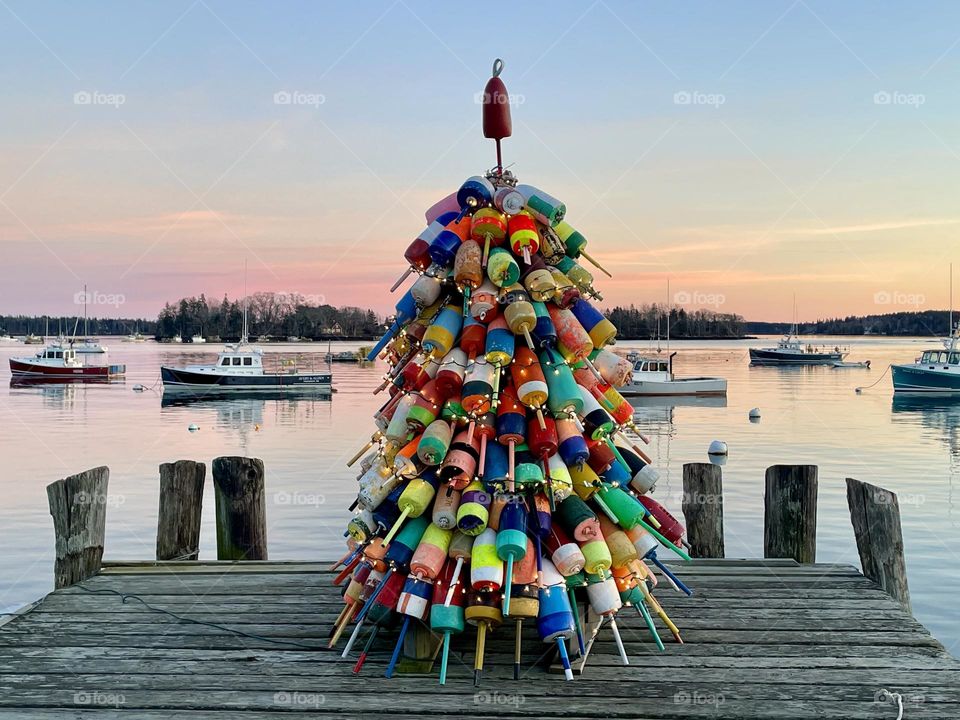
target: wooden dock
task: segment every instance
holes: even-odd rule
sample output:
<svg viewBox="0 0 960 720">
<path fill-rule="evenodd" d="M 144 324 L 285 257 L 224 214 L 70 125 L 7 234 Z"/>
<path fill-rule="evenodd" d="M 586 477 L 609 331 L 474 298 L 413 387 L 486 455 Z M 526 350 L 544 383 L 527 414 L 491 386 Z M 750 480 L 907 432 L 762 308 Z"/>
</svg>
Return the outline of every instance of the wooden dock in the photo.
<svg viewBox="0 0 960 720">
<path fill-rule="evenodd" d="M 488 643 L 485 679 L 479 690 L 472 685 L 473 630 L 454 639 L 448 684 L 441 688 L 435 675 L 382 677 L 396 633 L 384 633 L 359 677 L 327 645 L 329 630 L 342 605 L 326 563 L 206 562 L 107 564 L 97 576 L 52 593 L 0 627 L 0 720 L 119 718 L 210 720 L 286 718 L 298 712 L 306 716 L 475 717 L 784 718 L 898 718 L 897 703 L 881 693 L 882 689 L 902 694 L 905 718 L 960 718 L 960 665 L 908 612 L 851 566 L 801 565 L 789 560 L 702 560 L 673 568 L 696 591 L 692 598 L 662 590 L 656 594 L 681 629 L 686 644 L 678 645 L 664 629 L 665 652 L 657 652 L 639 617 L 624 609 L 619 622 L 632 665 L 622 667 L 609 632 L 601 631 L 582 676 L 569 683 L 537 662 L 543 649 L 531 627 L 525 636 L 525 678 L 512 681 L 513 627 L 498 629 Z"/>
</svg>

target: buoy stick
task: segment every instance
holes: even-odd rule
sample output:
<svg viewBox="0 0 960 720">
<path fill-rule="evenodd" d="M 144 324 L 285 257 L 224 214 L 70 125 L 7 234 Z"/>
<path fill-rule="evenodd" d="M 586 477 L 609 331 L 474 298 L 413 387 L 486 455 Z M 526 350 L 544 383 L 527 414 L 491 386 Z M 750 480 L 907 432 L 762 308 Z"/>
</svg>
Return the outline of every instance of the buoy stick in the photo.
<svg viewBox="0 0 960 720">
<path fill-rule="evenodd" d="M 581 656 L 585 656 L 586 652 L 583 631 L 579 612 L 574 590 L 574 588 L 569 588 L 568 591 L 573 612 L 578 643 L 578 648 Z"/>
<path fill-rule="evenodd" d="M 545 419 L 541 408 L 537 407 L 535 411 L 536 413 L 541 430 L 546 430 Z"/>
<path fill-rule="evenodd" d="M 664 651 L 665 647 L 659 635 L 653 622 L 653 620 L 645 606 L 646 605 L 642 603 L 635 606 L 637 608 L 638 612 L 644 620 L 659 650 Z"/>
<path fill-rule="evenodd" d="M 451 632 L 447 630 L 444 634 L 440 673 L 440 684 L 445 686 L 447 672 Z"/>
<path fill-rule="evenodd" d="M 331 648 L 335 647 L 350 621 L 354 609 L 355 609 L 353 605 L 346 605 L 335 624 L 335 630 L 328 644 L 328 648 L 333 649 Z"/>
<path fill-rule="evenodd" d="M 335 563 L 331 565 L 328 569 L 331 572 L 335 571 L 340 565 L 346 562 L 353 556 L 359 553 L 361 550 L 359 547 L 353 550 L 349 550 Z"/>
<path fill-rule="evenodd" d="M 383 545 L 385 546 L 389 544 L 389 543 L 398 531 L 403 522 L 408 516 L 411 511 L 411 506 L 408 506 L 403 509 L 400 515 L 387 534 L 383 539 Z"/>
<path fill-rule="evenodd" d="M 514 681 L 520 681 L 521 654 L 521 644 L 522 620 L 518 618 L 516 622 L 516 630 L 514 654 Z"/>
<path fill-rule="evenodd" d="M 379 625 L 375 625 L 353 669 L 353 674 L 359 674 L 366 659 L 368 653 L 378 633 L 380 627 Z"/>
<path fill-rule="evenodd" d="M 581 249 L 580 254 L 596 267 L 609 277 L 612 278 L 612 274 L 608 271 L 586 252 Z"/>
<path fill-rule="evenodd" d="M 648 555 L 648 556 L 667 578 L 669 578 L 671 582 L 675 584 L 678 589 L 688 596 L 693 596 L 693 591 L 688 587 L 662 563 L 656 555 L 655 550 Z"/>
<path fill-rule="evenodd" d="M 459 578 L 463 565 L 463 557 L 458 557 L 455 566 L 445 600 L 444 607 L 449 607 L 452 601 L 453 595 L 459 583 Z"/>
<path fill-rule="evenodd" d="M 654 528 L 643 519 L 638 519 L 638 523 L 646 530 L 656 538 L 663 544 L 673 551 L 686 561 L 691 561 L 690 557 L 683 549 L 679 548 L 668 540 Z"/>
<path fill-rule="evenodd" d="M 542 542 L 539 533 L 534 534 L 534 541 L 536 553 L 536 561 L 537 575 L 536 582 L 539 588 L 543 586 L 542 567 Z"/>
<path fill-rule="evenodd" d="M 508 444 L 508 491 L 511 493 L 515 492 L 514 470 L 515 466 L 515 440 L 510 440 Z"/>
<path fill-rule="evenodd" d="M 617 459 L 621 466 L 625 469 L 629 471 L 631 469 L 619 451 L 619 450 L 611 438 L 607 437 L 605 440 L 608 446 L 611 450 Z"/>
<path fill-rule="evenodd" d="M 642 449 L 635 444 L 631 439 L 621 432 L 617 432 L 615 435 L 625 440 L 632 450 L 648 464 L 653 464 L 653 462 L 649 455 Z"/>
<path fill-rule="evenodd" d="M 468 427 L 468 432 L 466 441 L 468 445 L 472 445 L 473 438 L 475 432 L 476 422 L 475 420 L 471 420 Z"/>
<path fill-rule="evenodd" d="M 391 293 L 395 292 L 396 290 L 406 279 L 413 271 L 413 267 L 408 267 L 407 269 L 390 288 Z"/>
<path fill-rule="evenodd" d="M 347 463 L 346 466 L 350 467 L 357 462 L 356 461 L 374 445 L 376 441 L 374 439 L 370 439 Z"/>
<path fill-rule="evenodd" d="M 484 237 L 484 246 L 481 265 L 484 270 L 486 269 L 488 262 L 489 253 L 491 240 L 491 233 L 486 233 Z"/>
<path fill-rule="evenodd" d="M 503 615 L 509 616 L 512 579 L 514 560 L 514 556 L 512 552 L 508 556 L 507 560 L 506 579 L 504 586 L 505 591 L 503 601 Z"/>
<path fill-rule="evenodd" d="M 480 452 L 477 471 L 479 479 L 483 480 L 487 442 L 487 436 L 486 434 L 481 437 L 480 446 Z M 468 438 L 468 445 L 471 442 Z"/>
<path fill-rule="evenodd" d="M 680 635 L 679 630 L 653 595 L 648 593 L 644 596 L 648 600 L 659 616 L 668 627 L 678 643 L 683 644 L 683 641 Z"/>
<path fill-rule="evenodd" d="M 482 671 L 487 627 L 487 622 L 481 622 L 478 626 L 478 630 L 476 646 L 474 669 L 474 685 L 479 688 Z"/>
<path fill-rule="evenodd" d="M 469 310 L 469 306 L 470 292 L 471 288 L 468 284 L 463 291 L 463 317 L 467 318 L 470 317 Z"/>
<path fill-rule="evenodd" d="M 379 584 L 365 604 L 357 617 L 357 623 L 361 622 L 364 618 L 378 596 L 385 586 L 395 567 L 392 566 L 388 568 Z"/>
<path fill-rule="evenodd" d="M 499 390 L 501 371 L 501 366 L 499 363 L 495 363 L 496 369 L 493 380 L 493 394 L 491 406 L 492 411 L 498 409 L 499 399 Z"/>
<path fill-rule="evenodd" d="M 359 636 L 359 634 L 363 625 L 363 621 L 361 618 L 357 623 L 350 637 L 344 650 L 341 655 L 341 658 L 346 659 L 348 656 L 356 640 Z"/>
<path fill-rule="evenodd" d="M 396 665 L 399 660 L 400 655 L 405 637 L 408 630 L 411 619 L 410 615 L 406 615 L 400 630 L 399 636 L 390 661 L 385 672 L 385 677 L 391 678 L 394 672 Z"/>
<path fill-rule="evenodd" d="M 348 576 L 352 573 L 357 564 L 359 564 L 361 557 L 361 553 L 357 552 L 353 559 L 349 561 L 342 571 L 333 579 L 333 585 L 338 586 Z"/>
<path fill-rule="evenodd" d="M 603 383 L 606 382 L 595 366 L 593 364 L 587 357 L 583 357 L 583 362 L 595 377 L 598 380 Z"/>
<path fill-rule="evenodd" d="M 605 502 L 599 497 L 599 493 L 597 493 L 592 496 L 596 501 L 598 505 L 611 520 L 611 521 L 615 523 L 619 522 L 616 516 Z"/>
<path fill-rule="evenodd" d="M 615 640 L 618 649 L 624 666 L 629 665 L 629 660 L 625 650 L 621 636 L 614 616 L 610 615 L 610 624 Z"/>
<path fill-rule="evenodd" d="M 569 659 L 563 637 L 558 637 L 557 642 L 564 670 L 565 677 L 567 681 L 573 681 L 573 675 Z"/>
<path fill-rule="evenodd" d="M 525 337 L 528 345 L 531 350 L 535 352 L 536 350 L 528 327 L 525 323 L 522 327 L 522 330 Z"/>
</svg>

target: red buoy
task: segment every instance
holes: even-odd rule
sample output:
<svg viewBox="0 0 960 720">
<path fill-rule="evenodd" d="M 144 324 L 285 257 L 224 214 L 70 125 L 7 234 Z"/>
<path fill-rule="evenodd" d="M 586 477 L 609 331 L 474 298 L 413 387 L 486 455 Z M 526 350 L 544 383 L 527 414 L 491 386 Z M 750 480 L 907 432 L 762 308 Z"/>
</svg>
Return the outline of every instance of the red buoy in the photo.
<svg viewBox="0 0 960 720">
<path fill-rule="evenodd" d="M 508 91 L 499 76 L 503 68 L 503 61 L 498 58 L 493 65 L 492 76 L 485 86 L 482 100 L 483 122 L 483 133 L 486 138 L 495 139 L 497 150 L 497 169 L 502 170 L 500 143 L 501 139 L 512 136 L 512 124 Z"/>
</svg>

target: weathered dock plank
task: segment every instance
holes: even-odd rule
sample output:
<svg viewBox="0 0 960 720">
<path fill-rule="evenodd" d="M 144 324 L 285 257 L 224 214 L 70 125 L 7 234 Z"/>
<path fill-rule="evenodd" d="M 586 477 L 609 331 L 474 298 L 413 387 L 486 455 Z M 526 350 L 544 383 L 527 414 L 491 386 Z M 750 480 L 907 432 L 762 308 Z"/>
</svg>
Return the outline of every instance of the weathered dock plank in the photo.
<svg viewBox="0 0 960 720">
<path fill-rule="evenodd" d="M 611 636 L 601 631 L 583 675 L 570 683 L 546 671 L 546 652 L 531 626 L 524 630 L 524 681 L 512 682 L 512 628 L 497 629 L 488 643 L 483 687 L 472 686 L 473 632 L 453 638 L 448 685 L 440 687 L 435 676 L 382 677 L 396 633 L 384 633 L 360 676 L 325 645 L 341 604 L 326 563 L 164 563 L 108 564 L 99 575 L 56 592 L 0 628 L 0 720 L 104 719 L 271 720 L 301 716 L 491 717 L 767 718 L 896 718 L 898 708 L 877 694 L 885 688 L 903 695 L 907 718 L 960 718 L 960 665 L 906 610 L 850 566 L 798 565 L 790 561 L 705 560 L 674 568 L 697 592 L 691 599 L 661 589 L 657 594 L 680 627 L 687 645 L 678 645 L 663 631 L 666 651 L 657 653 L 639 617 L 626 610 L 618 622 L 632 665 L 621 666 Z"/>
</svg>

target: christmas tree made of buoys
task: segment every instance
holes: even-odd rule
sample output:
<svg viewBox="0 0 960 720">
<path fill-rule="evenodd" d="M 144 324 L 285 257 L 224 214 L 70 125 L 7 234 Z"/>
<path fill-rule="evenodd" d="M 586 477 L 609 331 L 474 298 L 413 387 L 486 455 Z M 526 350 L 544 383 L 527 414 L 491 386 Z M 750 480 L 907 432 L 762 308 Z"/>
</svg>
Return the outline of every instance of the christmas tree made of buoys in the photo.
<svg viewBox="0 0 960 720">
<path fill-rule="evenodd" d="M 566 221 L 566 205 L 534 185 L 522 184 L 502 163 L 501 140 L 512 135 L 509 97 L 500 76 L 503 65 L 498 59 L 483 94 L 483 135 L 496 141 L 497 167 L 483 175 L 472 177 L 426 212 L 427 226 L 403 253 L 408 267 L 391 291 L 415 274 L 417 278 L 396 304 L 395 318 L 369 357 L 384 359 L 389 366 L 379 391 L 390 395 L 375 416 L 377 431 L 347 465 L 360 463 L 359 490 L 347 530 L 348 546 L 336 584 L 349 580 L 330 644 L 335 647 L 352 623 L 343 658 L 359 643 L 358 673 L 382 629 L 400 629 L 385 676 L 393 676 L 411 625 L 419 622 L 442 639 L 440 682 L 446 681 L 451 636 L 475 627 L 474 682 L 480 684 L 486 641 L 496 627 L 514 625 L 514 679 L 520 679 L 522 623 L 534 623 L 541 641 L 556 647 L 568 681 L 573 678 L 569 656 L 586 654 L 582 608 L 610 627 L 624 665 L 630 663 L 615 620 L 622 608 L 630 607 L 642 617 L 656 648 L 664 649 L 655 616 L 678 643 L 681 634 L 653 595 L 656 567 L 674 590 L 691 593 L 656 555 L 661 546 L 689 561 L 683 549 L 683 526 L 649 495 L 659 476 L 639 444 L 647 441 L 633 424 L 633 408 L 616 389 L 631 380 L 632 363 L 611 350 L 618 330 L 590 301 L 601 299 L 583 259 L 610 275 L 587 251 L 587 239 Z"/>
</svg>

